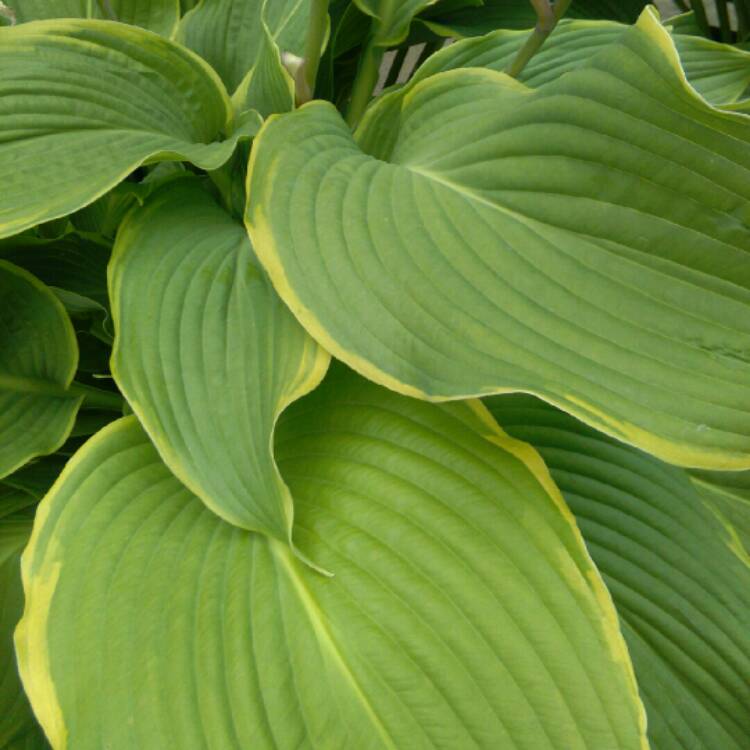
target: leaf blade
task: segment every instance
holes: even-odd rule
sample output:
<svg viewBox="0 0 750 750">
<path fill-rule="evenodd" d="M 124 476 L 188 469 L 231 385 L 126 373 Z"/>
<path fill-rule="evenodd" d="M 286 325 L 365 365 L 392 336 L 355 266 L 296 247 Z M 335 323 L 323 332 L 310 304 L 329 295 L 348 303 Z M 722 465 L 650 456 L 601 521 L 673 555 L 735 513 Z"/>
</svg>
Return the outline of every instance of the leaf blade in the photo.
<svg viewBox="0 0 750 750">
<path fill-rule="evenodd" d="M 616 443 L 550 406 L 526 395 L 492 397 L 485 402 L 501 426 L 516 438 L 529 441 L 540 452 L 577 519 L 589 549 L 611 590 L 631 653 L 649 719 L 649 736 L 654 750 L 678 750 L 684 747 L 742 749 L 750 736 L 750 725 L 746 710 L 750 669 L 750 569 L 746 560 L 735 556 L 734 540 L 691 482 L 688 472 L 664 464 L 635 449 Z"/>
<path fill-rule="evenodd" d="M 750 133 L 746 119 L 711 108 L 687 84 L 669 36 L 649 11 L 639 23 L 589 63 L 535 92 L 491 70 L 449 70 L 419 83 L 404 100 L 396 137 L 374 138 L 364 153 L 333 109 L 317 102 L 267 123 L 256 141 L 249 172 L 246 223 L 260 258 L 281 296 L 311 334 L 333 354 L 369 378 L 408 395 L 437 400 L 516 390 L 534 393 L 601 430 L 674 463 L 711 468 L 744 468 L 750 464 L 749 365 L 747 233 L 743 231 L 745 171 L 750 165 Z M 644 96 L 661 105 L 645 111 Z"/>
<path fill-rule="evenodd" d="M 41 222 L 66 215 L 93 202 L 146 161 L 187 159 L 204 169 L 215 169 L 229 158 L 238 139 L 247 137 L 257 129 L 258 119 L 246 123 L 222 142 L 215 140 L 232 121 L 229 97 L 212 69 L 187 50 L 148 31 L 115 22 L 71 19 L 33 22 L 0 29 L 0 116 L 3 122 L 0 166 L 8 173 L 6 198 L 0 208 L 0 237 L 10 236 Z"/>
<path fill-rule="evenodd" d="M 4 302 L 0 315 L 3 324 L 0 339 L 4 356 L 0 363 L 0 477 L 8 475 L 34 457 L 53 452 L 63 443 L 72 428 L 82 397 L 68 392 L 78 362 L 78 349 L 72 325 L 61 304 L 49 289 L 24 270 L 0 259 L 0 295 Z"/>
<path fill-rule="evenodd" d="M 276 445 L 299 506 L 299 543 L 305 553 L 337 571 L 329 580 L 300 567 L 283 545 L 229 526 L 212 515 L 168 473 L 132 418 L 107 428 L 76 457 L 44 505 L 23 565 L 29 605 L 17 639 L 24 682 L 38 711 L 40 691 L 52 675 L 69 744 L 89 750 L 105 735 L 115 750 L 170 735 L 184 748 L 261 746 L 452 747 L 509 745 L 577 750 L 597 741 L 626 749 L 645 747 L 635 693 L 610 604 L 593 593 L 603 588 L 573 526 L 523 462 L 476 432 L 493 429 L 465 405 L 436 407 L 403 399 L 339 371 L 309 398 L 288 411 Z M 121 669 L 135 649 L 152 655 L 150 678 L 140 684 L 158 692 L 165 676 L 179 673 L 186 690 L 171 694 L 169 704 L 143 702 L 140 712 L 113 700 L 91 715 L 74 697 L 101 693 L 87 663 L 73 673 L 65 666 L 73 617 L 84 629 L 90 647 L 106 631 L 122 645 L 120 656 L 106 665 L 110 685 L 118 684 Z M 89 626 L 64 604 L 76 576 L 95 561 L 99 591 L 91 591 L 92 603 L 109 589 L 111 614 L 98 607 Z M 141 634 L 119 641 L 118 606 L 136 606 Z M 176 623 L 170 636 L 186 650 L 163 649 L 160 621 Z M 567 635 L 587 654 L 557 648 Z M 41 641 L 50 645 L 48 666 L 38 663 Z M 127 555 L 115 572 L 111 561 L 125 543 Z M 538 534 L 553 545 L 536 547 L 525 534 Z M 196 663 L 191 655 L 198 632 L 204 644 Z M 580 720 L 593 701 L 604 709 Z M 50 731 L 52 712 L 45 708 L 41 720 Z M 443 462 L 448 454 L 458 462 L 455 472 Z M 56 628 L 29 628 L 47 618 Z M 216 628 L 223 610 L 229 629 Z M 474 468 L 467 483 L 464 465 Z M 552 650 L 558 657 L 539 662 Z M 124 710 L 135 722 L 121 721 Z"/>
<path fill-rule="evenodd" d="M 329 356 L 311 340 L 280 301 L 258 267 L 246 232 L 196 182 L 181 180 L 156 193 L 141 210 L 131 214 L 120 229 L 109 271 L 110 289 L 116 333 L 111 368 L 117 383 L 172 471 L 214 511 L 230 523 L 289 541 L 291 533 L 292 499 L 275 465 L 271 447 L 274 427 L 281 411 L 320 382 L 328 366 Z"/>
</svg>

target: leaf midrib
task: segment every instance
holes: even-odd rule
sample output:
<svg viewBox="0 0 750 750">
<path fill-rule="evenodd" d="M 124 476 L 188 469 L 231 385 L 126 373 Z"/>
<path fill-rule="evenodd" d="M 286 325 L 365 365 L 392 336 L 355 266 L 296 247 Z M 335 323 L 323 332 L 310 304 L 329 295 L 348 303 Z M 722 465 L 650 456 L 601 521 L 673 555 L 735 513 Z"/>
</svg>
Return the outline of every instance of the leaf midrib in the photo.
<svg viewBox="0 0 750 750">
<path fill-rule="evenodd" d="M 334 636 L 320 607 L 295 566 L 297 563 L 293 559 L 290 549 L 287 545 L 269 538 L 268 543 L 272 555 L 291 583 L 309 619 L 321 650 L 331 655 L 331 661 L 339 671 L 365 712 L 383 743 L 383 746 L 389 750 L 399 750 L 383 724 L 348 663 Z"/>
<path fill-rule="evenodd" d="M 0 391 L 8 391 L 16 393 L 31 394 L 58 398 L 71 399 L 79 397 L 60 383 L 39 378 L 25 376 L 0 373 Z"/>
</svg>

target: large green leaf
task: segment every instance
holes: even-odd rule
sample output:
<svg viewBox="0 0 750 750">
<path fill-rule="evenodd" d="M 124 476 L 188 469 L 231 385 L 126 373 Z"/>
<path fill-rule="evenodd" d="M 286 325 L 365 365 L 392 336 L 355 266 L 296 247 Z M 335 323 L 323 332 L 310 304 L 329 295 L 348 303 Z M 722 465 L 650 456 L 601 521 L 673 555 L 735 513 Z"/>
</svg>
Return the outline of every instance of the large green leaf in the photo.
<svg viewBox="0 0 750 750">
<path fill-rule="evenodd" d="M 18 509 L 33 504 L 34 499 L 20 492 L 0 487 L 0 749 L 13 750 L 28 747 L 44 747 L 43 736 L 34 718 L 20 681 L 13 644 L 13 632 L 23 610 L 23 594 L 20 571 L 20 558 L 31 532 L 33 515 Z"/>
<path fill-rule="evenodd" d="M 459 41 L 433 55 L 415 72 L 408 85 L 381 97 L 370 113 L 370 120 L 378 123 L 377 130 L 382 130 L 388 121 L 384 116 L 384 107 L 401 108 L 404 99 L 418 83 L 438 73 L 459 68 L 480 67 L 502 72 L 508 67 L 528 37 L 530 30 L 499 30 L 483 36 Z M 519 79 L 532 88 L 538 88 L 555 80 L 565 73 L 585 65 L 607 45 L 615 43 L 630 27 L 616 22 L 563 20 L 522 71 Z M 744 93 L 750 83 L 750 53 L 732 46 L 693 36 L 675 35 L 673 39 L 686 75 L 693 87 L 712 104 L 724 105 L 736 102 Z M 361 130 L 371 138 L 375 137 L 370 126 L 366 124 Z"/>
<path fill-rule="evenodd" d="M 633 660 L 640 691 L 646 705 L 652 750 L 746 750 L 750 743 L 750 568 L 732 554 L 733 539 L 705 504 L 684 470 L 670 467 L 637 450 L 617 443 L 548 405 L 528 396 L 499 396 L 486 403 L 503 428 L 516 438 L 528 441 L 539 450 L 576 517 L 588 547 L 613 596 Z"/>
<path fill-rule="evenodd" d="M 284 544 L 227 524 L 209 511 L 172 476 L 132 417 L 106 428 L 79 452 L 42 505 L 23 564 L 27 608 L 16 639 L 23 680 L 37 714 L 56 747 L 83 750 L 178 747 L 182 750 L 319 749 L 569 750 L 646 749 L 640 704 L 612 605 L 569 514 L 538 456 L 527 446 L 502 436 L 480 405 L 459 404 L 440 407 L 399 397 L 340 370 L 283 416 L 277 444 L 280 465 L 296 499 L 295 537 L 303 551 L 336 573 L 328 579 L 299 564 Z"/>
<path fill-rule="evenodd" d="M 141 26 L 167 36 L 171 35 L 175 29 L 180 13 L 179 0 L 15 0 L 10 3 L 14 8 L 18 22 L 58 18 L 95 18 L 114 21 Z"/>
<path fill-rule="evenodd" d="M 187 159 L 204 169 L 218 168 L 231 154 L 238 138 L 254 133 L 260 119 L 249 115 L 225 142 L 213 142 L 229 124 L 231 109 L 227 93 L 211 68 L 189 51 L 151 32 L 108 21 L 76 20 L 52 20 L 0 28 L 0 170 L 3 174 L 3 200 L 0 206 L 0 237 L 15 234 L 35 224 L 68 214 L 94 201 L 139 165 L 147 161 Z"/>
<path fill-rule="evenodd" d="M 321 101 L 268 121 L 256 140 L 249 171 L 247 222 L 256 251 L 280 294 L 310 333 L 330 352 L 370 378 L 405 394 L 437 400 L 517 390 L 532 392 L 602 430 L 671 462 L 708 468 L 750 467 L 750 235 L 746 228 L 750 191 L 750 119 L 713 109 L 687 85 L 668 34 L 649 10 L 636 25 L 583 66 L 535 92 L 493 70 L 453 70 L 425 79 L 406 96 L 395 127 L 397 135 L 372 138 L 360 132 L 371 153 L 364 153 L 337 112 Z M 378 129 L 373 116 L 365 127 Z"/>
<path fill-rule="evenodd" d="M 110 286 L 116 332 L 112 369 L 115 379 L 171 470 L 216 513 L 234 524 L 289 540 L 293 510 L 289 491 L 279 475 L 272 454 L 272 436 L 277 417 L 287 405 L 316 386 L 325 373 L 330 357 L 309 337 L 279 299 L 257 263 L 244 227 L 234 220 L 193 181 L 180 180 L 157 192 L 143 209 L 131 213 L 118 234 L 110 270 Z"/>
<path fill-rule="evenodd" d="M 82 398 L 69 390 L 76 368 L 78 354 L 74 331 L 62 305 L 47 287 L 25 271 L 5 261 L 0 260 L 0 424 L 0 477 L 9 474 L 35 456 L 55 451 L 69 434 Z"/>
<path fill-rule="evenodd" d="M 217 70 L 230 91 L 234 91 L 246 75 L 255 65 L 264 44 L 264 22 L 272 39 L 279 48 L 297 55 L 302 55 L 305 41 L 311 4 L 308 0 L 206 0 L 202 1 L 181 20 L 178 32 L 178 39 L 205 59 Z"/>
</svg>

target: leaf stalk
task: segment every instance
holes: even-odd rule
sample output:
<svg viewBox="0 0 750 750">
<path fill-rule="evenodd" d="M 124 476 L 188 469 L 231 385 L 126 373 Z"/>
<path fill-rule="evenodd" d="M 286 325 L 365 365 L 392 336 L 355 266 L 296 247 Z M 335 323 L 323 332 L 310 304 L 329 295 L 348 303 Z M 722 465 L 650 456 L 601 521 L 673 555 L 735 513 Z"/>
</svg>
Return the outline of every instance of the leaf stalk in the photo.
<svg viewBox="0 0 750 750">
<path fill-rule="evenodd" d="M 373 36 L 368 43 L 363 54 L 353 87 L 351 97 L 347 111 L 346 119 L 350 127 L 354 128 L 361 118 L 371 98 L 378 80 L 380 66 L 385 52 L 384 48 L 377 44 Z"/>
<path fill-rule="evenodd" d="M 80 396 L 84 397 L 84 405 L 88 407 L 92 407 L 115 411 L 122 411 L 124 403 L 122 396 L 113 392 L 100 389 L 74 381 L 67 390 L 67 395 Z"/>
<path fill-rule="evenodd" d="M 507 75 L 517 78 L 531 59 L 540 49 L 566 11 L 570 4 L 571 0 L 557 0 L 553 7 L 549 0 L 529 0 L 537 13 L 537 23 L 531 34 L 506 70 Z"/>
<path fill-rule="evenodd" d="M 311 0 L 311 6 L 310 20 L 304 53 L 304 61 L 301 67 L 299 75 L 294 78 L 297 85 L 297 93 L 296 97 L 298 105 L 303 104 L 313 98 L 319 65 L 325 39 L 328 28 L 328 18 L 329 0 Z"/>
</svg>

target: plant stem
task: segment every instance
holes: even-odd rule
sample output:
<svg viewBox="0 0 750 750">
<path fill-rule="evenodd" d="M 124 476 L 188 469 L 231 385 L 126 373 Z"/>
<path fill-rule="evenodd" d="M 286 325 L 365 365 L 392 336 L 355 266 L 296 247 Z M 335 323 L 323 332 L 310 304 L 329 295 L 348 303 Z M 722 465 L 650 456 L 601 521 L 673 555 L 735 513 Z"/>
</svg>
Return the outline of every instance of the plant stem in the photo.
<svg viewBox="0 0 750 750">
<path fill-rule="evenodd" d="M 510 76 L 517 78 L 530 60 L 539 50 L 552 32 L 570 4 L 571 0 L 557 0 L 553 8 L 548 0 L 530 0 L 537 14 L 537 23 L 534 29 L 505 72 Z"/>
<path fill-rule="evenodd" d="M 304 60 L 298 85 L 297 99 L 299 105 L 313 98 L 319 65 L 324 41 L 328 26 L 328 12 L 329 0 L 310 0 L 312 5 L 308 30 L 304 53 Z"/>
<path fill-rule="evenodd" d="M 116 411 L 122 411 L 124 403 L 122 396 L 113 392 L 100 389 L 74 381 L 67 390 L 68 394 L 84 397 L 84 403 L 86 406 L 99 408 Z"/>
<path fill-rule="evenodd" d="M 353 87 L 352 94 L 346 116 L 347 121 L 352 128 L 356 127 L 370 100 L 378 80 L 380 66 L 385 49 L 375 43 L 375 39 L 371 38 L 360 61 L 360 64 Z"/>
</svg>

